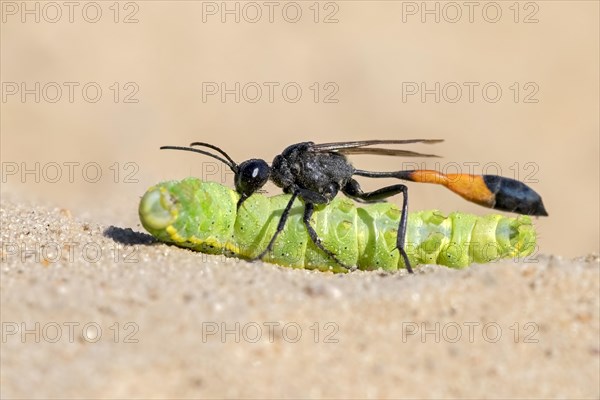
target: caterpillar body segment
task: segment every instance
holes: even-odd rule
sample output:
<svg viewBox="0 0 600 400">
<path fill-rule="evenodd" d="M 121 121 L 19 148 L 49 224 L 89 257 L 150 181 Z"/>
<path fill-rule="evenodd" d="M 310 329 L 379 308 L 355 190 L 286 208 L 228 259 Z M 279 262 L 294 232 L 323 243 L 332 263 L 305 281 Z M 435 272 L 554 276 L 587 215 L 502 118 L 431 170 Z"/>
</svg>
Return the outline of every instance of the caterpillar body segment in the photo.
<svg viewBox="0 0 600 400">
<path fill-rule="evenodd" d="M 265 249 L 274 233 L 281 215 L 291 195 L 266 196 L 259 194 L 252 195 L 236 210 L 239 194 L 217 183 L 204 182 L 196 178 L 188 178 L 181 181 L 163 182 L 149 189 L 140 202 L 139 213 L 142 224 L 158 240 L 210 254 L 225 254 L 252 260 Z M 411 264 L 439 264 L 454 268 L 463 268 L 474 262 L 484 263 L 507 257 L 523 257 L 532 253 L 535 248 L 536 234 L 529 216 L 508 217 L 492 214 L 480 217 L 469 214 L 455 212 L 446 216 L 436 210 L 409 213 L 406 248 Z M 326 249 L 334 253 L 343 264 L 363 270 L 383 269 L 393 271 L 405 266 L 396 248 L 396 234 L 401 212 L 393 203 L 376 203 L 357 208 L 348 198 L 336 197 L 327 205 L 317 206 L 311 222 Z M 313 244 L 302 221 L 304 208 L 301 200 L 296 200 L 284 229 L 278 237 L 272 250 L 264 257 L 265 261 L 289 267 L 338 272 L 346 272 L 346 268 L 342 267 Z"/>
</svg>

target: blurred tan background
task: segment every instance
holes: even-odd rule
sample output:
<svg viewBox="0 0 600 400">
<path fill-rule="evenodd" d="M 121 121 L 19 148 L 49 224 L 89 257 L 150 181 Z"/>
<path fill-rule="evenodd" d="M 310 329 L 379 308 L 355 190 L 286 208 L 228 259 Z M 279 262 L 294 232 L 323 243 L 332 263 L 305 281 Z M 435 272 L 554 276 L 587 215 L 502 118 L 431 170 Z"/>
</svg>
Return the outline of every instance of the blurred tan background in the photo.
<svg viewBox="0 0 600 400">
<path fill-rule="evenodd" d="M 497 173 L 525 181 L 542 195 L 550 217 L 538 219 L 540 253 L 575 256 L 599 251 L 599 47 L 598 2 L 562 1 L 477 3 L 470 9 L 460 3 L 426 2 L 429 13 L 424 12 L 422 2 L 371 2 L 363 1 L 274 3 L 229 2 L 225 3 L 192 1 L 76 2 L 72 9 L 59 3 L 3 1 L 2 6 L 1 69 L 2 90 L 1 121 L 2 198 L 67 209 L 76 215 L 96 222 L 143 231 L 137 217 L 138 199 L 149 186 L 162 180 L 197 176 L 220 181 L 222 176 L 209 174 L 217 164 L 197 154 L 157 150 L 162 145 L 186 145 L 195 140 L 221 145 L 236 161 L 258 156 L 269 161 L 289 144 L 309 140 L 320 142 L 367 139 L 442 138 L 447 141 L 436 146 L 414 146 L 410 149 L 441 154 L 438 166 L 432 160 L 358 156 L 352 159 L 358 168 L 373 170 L 413 169 L 412 161 L 453 173 L 459 165 L 462 172 Z M 411 184 L 410 191 L 411 210 L 435 208 L 485 213 L 489 211 L 471 204 L 437 186 Z M 372 189 L 390 182 L 363 180 L 365 188 Z M 222 99 L 221 84 L 231 91 Z M 430 92 L 422 97 L 422 82 Z M 231 186 L 231 173 L 223 181 Z M 269 193 L 280 193 L 272 185 Z"/>
</svg>

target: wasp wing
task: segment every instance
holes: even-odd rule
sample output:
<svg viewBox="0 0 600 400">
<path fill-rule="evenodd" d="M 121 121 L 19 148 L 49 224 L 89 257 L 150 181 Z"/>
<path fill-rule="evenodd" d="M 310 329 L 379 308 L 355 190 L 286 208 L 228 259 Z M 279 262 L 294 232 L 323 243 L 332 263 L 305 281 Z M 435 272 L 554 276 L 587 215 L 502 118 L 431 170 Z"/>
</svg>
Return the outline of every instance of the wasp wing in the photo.
<svg viewBox="0 0 600 400">
<path fill-rule="evenodd" d="M 406 140 L 370 140 L 364 141 L 338 142 L 318 144 L 315 144 L 311 147 L 317 152 L 336 152 L 344 154 L 365 154 L 382 155 L 395 156 L 418 157 L 439 157 L 436 155 L 420 153 L 408 150 L 397 149 L 379 148 L 367 147 L 369 146 L 381 144 L 386 145 L 403 144 L 420 143 L 430 144 L 442 142 L 444 139 L 408 139 Z"/>
</svg>

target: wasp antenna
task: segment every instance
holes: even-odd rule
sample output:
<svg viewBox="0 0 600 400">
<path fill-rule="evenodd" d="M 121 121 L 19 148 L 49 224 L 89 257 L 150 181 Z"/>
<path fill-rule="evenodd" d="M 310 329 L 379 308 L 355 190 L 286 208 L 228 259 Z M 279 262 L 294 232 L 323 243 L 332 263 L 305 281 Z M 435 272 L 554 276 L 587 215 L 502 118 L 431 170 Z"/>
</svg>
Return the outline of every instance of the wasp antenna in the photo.
<svg viewBox="0 0 600 400">
<path fill-rule="evenodd" d="M 199 153 L 216 159 L 222 162 L 231 168 L 234 173 L 237 173 L 238 167 L 236 163 L 227 156 L 227 160 L 219 156 L 206 151 L 190 147 L 176 146 L 161 146 L 160 149 L 164 149 L 181 150 Z M 211 146 L 206 146 L 209 147 Z"/>
<path fill-rule="evenodd" d="M 215 145 L 203 142 L 194 142 L 189 145 L 191 146 L 201 146 L 210 148 L 217 151 L 221 154 L 228 160 L 229 160 L 232 165 L 237 166 L 236 162 L 223 150 Z"/>
</svg>

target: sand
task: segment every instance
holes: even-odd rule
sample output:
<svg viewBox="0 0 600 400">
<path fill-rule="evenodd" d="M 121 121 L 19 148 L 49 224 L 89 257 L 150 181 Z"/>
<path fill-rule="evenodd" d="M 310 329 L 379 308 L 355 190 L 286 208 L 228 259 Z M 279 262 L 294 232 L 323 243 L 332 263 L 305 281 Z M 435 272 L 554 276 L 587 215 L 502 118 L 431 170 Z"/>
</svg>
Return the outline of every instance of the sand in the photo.
<svg viewBox="0 0 600 400">
<path fill-rule="evenodd" d="M 2 239 L 1 300 L 2 310 L 1 394 L 3 398 L 386 398 L 596 398 L 600 397 L 599 258 L 592 255 L 572 260 L 541 254 L 525 262 L 512 260 L 458 270 L 433 265 L 419 267 L 416 274 L 372 272 L 357 272 L 341 275 L 307 271 L 205 255 L 159 243 L 145 233 L 86 221 L 64 209 L 21 206 L 5 200 L 1 207 Z"/>
<path fill-rule="evenodd" d="M 600 122 L 600 1 L 485 2 L 339 1 L 274 2 L 273 20 L 264 2 L 157 1 L 45 2 L 6 1 L 1 3 L 0 66 L 3 98 L 0 103 L 1 313 L 0 395 L 4 398 L 260 398 L 343 397 L 366 398 L 600 398 L 599 378 Z M 140 225 L 136 208 L 145 190 L 159 182 L 194 177 L 234 187 L 232 172 L 216 160 L 198 154 L 159 150 L 159 146 L 207 142 L 221 147 L 238 163 L 257 156 L 270 162 L 290 144 L 311 140 L 318 143 L 372 139 L 410 139 L 414 138 L 445 139 L 443 143 L 400 148 L 443 156 L 432 159 L 352 155 L 356 168 L 374 171 L 433 169 L 448 173 L 496 174 L 523 181 L 542 196 L 550 217 L 534 219 L 541 249 L 534 259 L 496 263 L 456 271 L 436 266 L 421 266 L 415 275 L 366 272 L 332 275 L 203 255 L 153 242 Z M 436 185 L 409 184 L 410 211 L 435 209 L 483 214 L 490 212 Z M 358 179 L 365 190 L 375 190 L 398 180 Z M 300 5 L 303 18 L 293 23 L 294 6 L 284 16 L 286 6 Z M 265 188 L 271 196 L 282 192 L 271 183 Z M 248 22 L 258 6 L 263 18 Z M 224 9 L 241 9 L 235 16 Z"/>
</svg>

